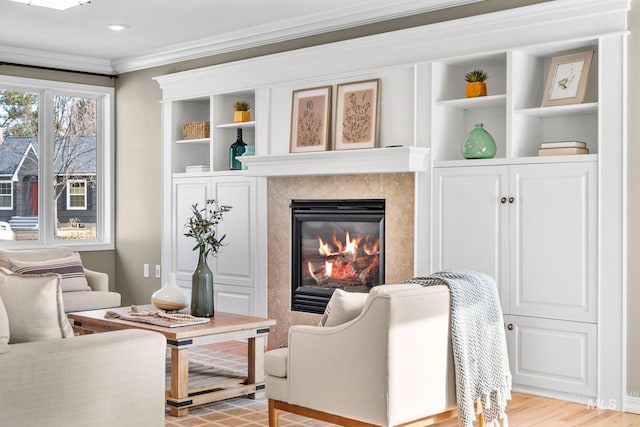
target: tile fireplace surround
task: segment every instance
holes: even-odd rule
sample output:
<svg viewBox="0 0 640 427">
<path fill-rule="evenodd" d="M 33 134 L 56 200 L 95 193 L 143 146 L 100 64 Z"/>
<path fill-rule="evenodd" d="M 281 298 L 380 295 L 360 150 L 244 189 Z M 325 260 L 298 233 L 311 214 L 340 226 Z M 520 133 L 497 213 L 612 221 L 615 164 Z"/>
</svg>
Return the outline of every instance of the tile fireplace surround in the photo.
<svg viewBox="0 0 640 427">
<path fill-rule="evenodd" d="M 289 206 L 291 199 L 341 199 L 380 198 L 386 199 L 385 238 L 385 283 L 395 283 L 409 278 L 413 275 L 414 261 L 414 173 L 386 173 L 384 174 L 367 174 L 316 176 L 268 177 L 268 317 L 278 321 L 269 334 L 269 348 L 275 348 L 286 344 L 289 327 L 296 324 L 315 325 L 319 323 L 321 315 L 290 311 L 290 277 L 291 271 L 290 260 L 291 220 Z"/>
</svg>

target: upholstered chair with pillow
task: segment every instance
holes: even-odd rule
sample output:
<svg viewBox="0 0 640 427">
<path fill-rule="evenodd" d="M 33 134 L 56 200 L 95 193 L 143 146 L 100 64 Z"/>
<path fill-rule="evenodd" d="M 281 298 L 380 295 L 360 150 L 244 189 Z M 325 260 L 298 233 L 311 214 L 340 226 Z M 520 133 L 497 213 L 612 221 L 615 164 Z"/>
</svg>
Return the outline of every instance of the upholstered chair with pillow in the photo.
<svg viewBox="0 0 640 427">
<path fill-rule="evenodd" d="M 324 326 L 307 326 L 297 325 L 290 328 L 287 348 L 271 350 L 265 354 L 266 394 L 269 400 L 269 426 L 278 426 L 278 411 L 283 410 L 341 425 L 360 426 L 398 426 L 420 420 L 420 425 L 428 425 L 431 420 L 439 421 L 456 415 L 456 392 L 450 332 L 450 294 L 447 286 L 422 287 L 416 284 L 376 285 L 366 297 L 340 292 L 334 294 L 323 319 Z"/>
<path fill-rule="evenodd" d="M 89 335 L 74 336 L 63 308 L 60 275 L 56 273 L 37 275 L 4 274 L 0 271 L 0 378 L 2 382 L 0 389 L 0 426 L 22 427 L 50 426 L 164 426 L 166 342 L 162 335 L 154 332 L 138 330 L 127 330 Z"/>
<path fill-rule="evenodd" d="M 62 276 L 62 295 L 65 311 L 69 312 L 118 307 L 121 303 L 121 297 L 119 293 L 109 291 L 109 278 L 106 273 L 98 272 L 84 268 L 79 254 L 66 247 L 45 247 L 45 248 L 25 250 L 0 250 L 0 270 L 4 269 L 4 273 L 25 274 L 34 274 L 57 273 Z"/>
</svg>

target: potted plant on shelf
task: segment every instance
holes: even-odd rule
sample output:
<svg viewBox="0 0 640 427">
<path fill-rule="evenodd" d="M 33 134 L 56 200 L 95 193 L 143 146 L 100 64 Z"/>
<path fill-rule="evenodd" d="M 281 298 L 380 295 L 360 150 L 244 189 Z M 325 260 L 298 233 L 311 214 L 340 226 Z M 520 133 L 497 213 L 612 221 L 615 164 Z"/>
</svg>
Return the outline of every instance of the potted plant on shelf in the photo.
<svg viewBox="0 0 640 427">
<path fill-rule="evenodd" d="M 470 72 L 465 75 L 465 80 L 467 81 L 466 92 L 466 97 L 469 98 L 473 97 L 486 96 L 487 94 L 485 81 L 488 79 L 487 73 L 482 70 L 477 69 Z"/>
<path fill-rule="evenodd" d="M 246 122 L 251 120 L 250 116 L 250 112 L 251 104 L 244 100 L 237 100 L 234 105 L 235 112 L 234 113 L 234 122 Z"/>
<path fill-rule="evenodd" d="M 224 213 L 229 211 L 232 207 L 223 205 L 217 206 L 216 200 L 208 200 L 205 208 L 199 209 L 197 203 L 192 206 L 192 215 L 185 224 L 185 231 L 184 236 L 194 238 L 197 244 L 192 248 L 199 251 L 198 263 L 194 271 L 192 278 L 191 315 L 201 317 L 214 317 L 213 275 L 207 263 L 207 255 L 212 252 L 216 256 L 226 235 L 218 237 L 215 227 L 222 219 Z"/>
</svg>

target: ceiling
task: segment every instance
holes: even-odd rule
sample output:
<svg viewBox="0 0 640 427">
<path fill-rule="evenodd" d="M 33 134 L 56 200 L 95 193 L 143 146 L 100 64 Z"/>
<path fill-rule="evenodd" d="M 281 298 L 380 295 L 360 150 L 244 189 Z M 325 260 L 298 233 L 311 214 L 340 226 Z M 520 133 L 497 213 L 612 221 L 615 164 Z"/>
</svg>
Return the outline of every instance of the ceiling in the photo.
<svg viewBox="0 0 640 427">
<path fill-rule="evenodd" d="M 317 1 L 293 0 L 93 0 L 89 3 L 62 11 L 0 0 L 0 62 L 34 65 L 107 74 L 116 74 L 199 57 L 301 37 L 474 2 L 482 0 L 323 0 Z M 111 31 L 107 26 L 114 23 L 125 24 L 128 28 L 119 32 Z"/>
</svg>

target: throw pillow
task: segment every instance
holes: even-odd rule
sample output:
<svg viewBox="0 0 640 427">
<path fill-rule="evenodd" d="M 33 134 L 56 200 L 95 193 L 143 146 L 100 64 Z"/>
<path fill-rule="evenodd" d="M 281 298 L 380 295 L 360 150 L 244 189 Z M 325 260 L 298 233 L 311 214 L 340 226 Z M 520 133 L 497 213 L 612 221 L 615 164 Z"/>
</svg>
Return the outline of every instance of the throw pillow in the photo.
<svg viewBox="0 0 640 427">
<path fill-rule="evenodd" d="M 13 272 L 17 274 L 34 274 L 57 273 L 61 275 L 62 279 L 61 283 L 63 292 L 78 291 L 90 291 L 80 256 L 78 253 L 73 253 L 70 257 L 54 259 L 43 261 L 24 261 L 11 258 L 9 260 Z"/>
<path fill-rule="evenodd" d="M 6 275 L 0 274 L 0 295 L 7 313 L 11 344 L 23 342 L 39 341 L 57 338 L 65 338 L 74 334 L 64 311 L 60 282 L 60 275 L 56 274 L 32 275 Z"/>
<path fill-rule="evenodd" d="M 3 303 L 2 299 L 0 297 L 0 354 L 3 354 L 9 351 L 9 344 L 8 346 L 10 335 L 8 317 L 6 310 Z"/>
<path fill-rule="evenodd" d="M 336 289 L 332 295 L 328 303 L 320 323 L 323 326 L 335 326 L 349 321 L 355 318 L 360 314 L 365 303 L 368 295 L 367 293 L 349 292 L 340 289 Z"/>
</svg>

